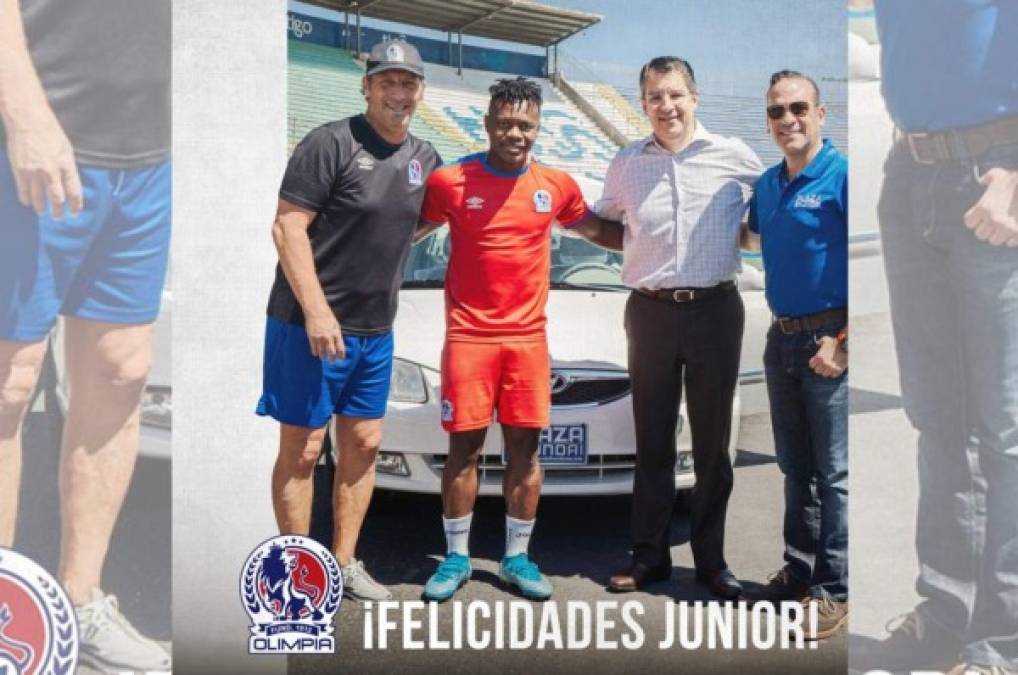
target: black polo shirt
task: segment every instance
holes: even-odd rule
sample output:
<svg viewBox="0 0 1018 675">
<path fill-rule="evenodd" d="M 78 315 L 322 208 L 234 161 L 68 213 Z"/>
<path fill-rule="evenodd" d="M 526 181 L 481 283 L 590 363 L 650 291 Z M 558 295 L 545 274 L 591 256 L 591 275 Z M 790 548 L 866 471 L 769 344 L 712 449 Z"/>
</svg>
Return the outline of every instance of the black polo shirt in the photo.
<svg viewBox="0 0 1018 675">
<path fill-rule="evenodd" d="M 52 109 L 72 144 L 78 162 L 90 165 L 111 168 L 129 168 L 160 162 L 170 155 L 171 0 L 19 0 L 30 55 Z M 0 128 L 0 149 L 7 145 Z"/>
<path fill-rule="evenodd" d="M 279 198 L 318 213 L 309 230 L 316 272 L 328 302 L 346 335 L 371 335 L 390 331 L 395 317 L 402 273 L 418 218 L 428 174 L 442 162 L 431 143 L 409 135 L 399 146 L 386 142 L 371 128 L 363 114 L 320 126 L 305 137 L 291 156 L 279 193 Z M 304 315 L 279 265 L 268 305 L 268 315 L 286 323 L 304 324 Z"/>
</svg>

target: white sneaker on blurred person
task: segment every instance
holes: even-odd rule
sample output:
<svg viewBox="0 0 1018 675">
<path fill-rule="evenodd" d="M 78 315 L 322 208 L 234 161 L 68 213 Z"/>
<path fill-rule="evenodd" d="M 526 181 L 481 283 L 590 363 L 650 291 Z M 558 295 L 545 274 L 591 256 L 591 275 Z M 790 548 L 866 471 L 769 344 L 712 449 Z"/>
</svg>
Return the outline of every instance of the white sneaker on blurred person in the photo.
<svg viewBox="0 0 1018 675">
<path fill-rule="evenodd" d="M 341 568 L 343 580 L 343 594 L 347 597 L 359 602 L 370 601 L 383 601 L 392 599 L 391 592 L 371 577 L 365 569 L 362 561 L 351 559 L 347 565 Z"/>
<path fill-rule="evenodd" d="M 91 598 L 87 604 L 75 608 L 79 629 L 79 664 L 95 668 L 103 672 L 118 673 L 125 671 L 171 671 L 171 656 L 155 642 L 139 634 L 125 617 L 120 613 L 117 600 L 114 595 L 105 595 L 97 589 L 93 589 Z"/>
</svg>

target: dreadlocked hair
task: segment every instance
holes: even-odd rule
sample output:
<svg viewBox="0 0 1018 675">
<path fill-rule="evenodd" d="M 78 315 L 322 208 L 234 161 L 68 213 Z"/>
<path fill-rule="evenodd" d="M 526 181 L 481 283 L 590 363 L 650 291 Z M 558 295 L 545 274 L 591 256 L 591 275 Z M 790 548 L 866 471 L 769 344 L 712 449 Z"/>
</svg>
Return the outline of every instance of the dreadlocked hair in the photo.
<svg viewBox="0 0 1018 675">
<path fill-rule="evenodd" d="M 535 82 L 524 77 L 520 76 L 513 79 L 506 78 L 497 80 L 489 89 L 491 97 L 489 105 L 489 113 L 494 113 L 499 107 L 508 104 L 514 107 L 520 104 L 528 103 L 540 108 L 542 104 L 542 95 L 540 86 Z"/>
</svg>

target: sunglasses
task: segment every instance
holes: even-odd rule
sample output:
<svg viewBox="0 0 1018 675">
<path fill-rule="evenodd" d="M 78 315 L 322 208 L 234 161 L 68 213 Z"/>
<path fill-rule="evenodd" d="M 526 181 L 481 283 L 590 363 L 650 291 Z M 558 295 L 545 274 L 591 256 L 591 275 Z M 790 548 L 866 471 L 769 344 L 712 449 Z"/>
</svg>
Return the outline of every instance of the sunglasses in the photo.
<svg viewBox="0 0 1018 675">
<path fill-rule="evenodd" d="M 787 106 L 779 104 L 767 106 L 766 111 L 769 118 L 773 120 L 780 120 L 786 115 L 786 109 L 790 111 L 794 116 L 799 117 L 805 116 L 809 112 L 811 105 L 805 101 L 797 101 L 791 103 Z"/>
</svg>

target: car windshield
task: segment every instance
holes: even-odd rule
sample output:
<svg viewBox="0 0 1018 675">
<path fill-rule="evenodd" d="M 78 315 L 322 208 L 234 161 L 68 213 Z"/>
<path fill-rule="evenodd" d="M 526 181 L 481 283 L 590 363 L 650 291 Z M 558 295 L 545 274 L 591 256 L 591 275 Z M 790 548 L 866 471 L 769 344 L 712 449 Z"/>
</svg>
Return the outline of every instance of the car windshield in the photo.
<svg viewBox="0 0 1018 675">
<path fill-rule="evenodd" d="M 570 290 L 626 290 L 621 281 L 622 255 L 598 247 L 580 238 L 563 234 L 559 228 L 553 228 L 551 246 L 551 285 L 553 289 Z M 449 229 L 442 227 L 416 244 L 412 249 L 403 275 L 403 288 L 442 288 L 450 251 Z"/>
</svg>

